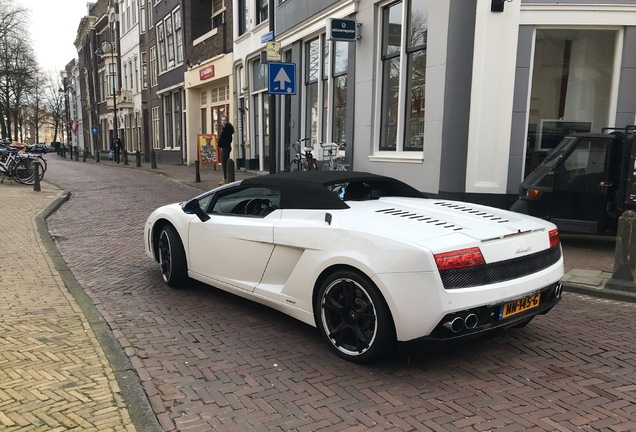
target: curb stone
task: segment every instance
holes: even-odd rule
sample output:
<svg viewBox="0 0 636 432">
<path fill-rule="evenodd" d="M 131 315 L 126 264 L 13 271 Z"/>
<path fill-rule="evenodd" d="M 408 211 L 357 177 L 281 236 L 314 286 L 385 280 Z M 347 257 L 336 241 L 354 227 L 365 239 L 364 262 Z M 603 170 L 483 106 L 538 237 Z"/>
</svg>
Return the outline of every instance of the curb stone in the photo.
<svg viewBox="0 0 636 432">
<path fill-rule="evenodd" d="M 46 208 L 39 213 L 35 219 L 39 234 L 43 244 L 65 285 L 79 306 L 85 316 L 106 356 L 112 369 L 128 409 L 132 421 L 137 431 L 158 432 L 165 431 L 160 425 L 152 408 L 137 373 L 108 325 L 72 273 L 58 250 L 46 224 L 46 219 L 54 213 L 65 203 L 69 200 L 71 193 L 65 191 Z"/>
</svg>

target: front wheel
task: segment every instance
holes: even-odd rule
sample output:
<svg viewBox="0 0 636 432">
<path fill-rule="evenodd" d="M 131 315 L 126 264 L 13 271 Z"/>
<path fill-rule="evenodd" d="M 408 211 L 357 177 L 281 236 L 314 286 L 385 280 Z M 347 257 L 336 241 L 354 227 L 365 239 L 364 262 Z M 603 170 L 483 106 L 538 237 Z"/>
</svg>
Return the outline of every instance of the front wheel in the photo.
<svg viewBox="0 0 636 432">
<path fill-rule="evenodd" d="M 352 271 L 344 270 L 335 272 L 324 281 L 319 290 L 315 305 L 316 323 L 321 333 L 335 352 L 341 357 L 352 362 L 363 363 L 376 360 L 391 352 L 396 340 L 394 325 L 388 308 L 383 298 L 373 283 L 365 277 Z"/>
<path fill-rule="evenodd" d="M 174 227 L 170 225 L 165 225 L 161 230 L 159 237 L 159 241 L 158 245 L 160 270 L 164 281 L 169 287 L 178 287 L 184 284 L 187 279 L 187 269 L 186 258 L 183 246 L 178 234 Z"/>
</svg>

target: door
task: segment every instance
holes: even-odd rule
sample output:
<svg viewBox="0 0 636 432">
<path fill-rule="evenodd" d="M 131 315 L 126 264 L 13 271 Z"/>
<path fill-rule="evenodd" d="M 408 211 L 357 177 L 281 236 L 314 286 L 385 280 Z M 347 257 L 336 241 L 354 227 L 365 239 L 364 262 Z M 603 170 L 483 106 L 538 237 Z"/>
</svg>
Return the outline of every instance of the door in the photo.
<svg viewBox="0 0 636 432">
<path fill-rule="evenodd" d="M 594 138 L 582 138 L 554 171 L 554 186 L 551 205 L 551 219 L 561 230 L 566 231 L 586 233 L 595 233 L 599 232 L 606 214 L 607 201 L 612 198 L 618 185 L 611 181 L 609 165 L 612 139 Z"/>
<path fill-rule="evenodd" d="M 268 217 L 268 210 L 278 208 L 279 196 L 276 191 L 262 187 L 245 187 L 237 186 L 217 192 L 213 198 L 210 207 L 207 212 L 211 219 L 204 222 L 195 217 L 190 223 L 188 249 L 189 269 L 213 285 L 218 282 L 252 292 L 260 282 L 274 247 L 274 226 L 278 219 L 274 216 Z"/>
</svg>

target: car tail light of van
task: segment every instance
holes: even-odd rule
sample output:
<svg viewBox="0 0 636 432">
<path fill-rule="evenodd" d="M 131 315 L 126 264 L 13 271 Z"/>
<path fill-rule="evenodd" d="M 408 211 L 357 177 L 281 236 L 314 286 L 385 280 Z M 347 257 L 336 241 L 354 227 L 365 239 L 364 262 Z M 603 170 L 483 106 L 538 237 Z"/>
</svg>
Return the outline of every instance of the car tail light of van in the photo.
<svg viewBox="0 0 636 432">
<path fill-rule="evenodd" d="M 454 251 L 434 255 L 437 267 L 440 271 L 481 265 L 485 264 L 485 261 L 479 247 L 465 249 Z"/>
<path fill-rule="evenodd" d="M 560 239 L 559 234 L 557 229 L 549 231 L 550 248 L 551 248 L 560 244 Z"/>
</svg>

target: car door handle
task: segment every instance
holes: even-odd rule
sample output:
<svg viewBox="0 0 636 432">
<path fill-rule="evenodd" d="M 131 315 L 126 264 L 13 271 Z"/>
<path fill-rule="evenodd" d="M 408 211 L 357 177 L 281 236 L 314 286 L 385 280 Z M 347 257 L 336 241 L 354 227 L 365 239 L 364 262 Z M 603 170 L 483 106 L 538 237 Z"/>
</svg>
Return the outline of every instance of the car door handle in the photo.
<svg viewBox="0 0 636 432">
<path fill-rule="evenodd" d="M 600 187 L 610 187 L 614 184 L 611 182 L 600 182 Z"/>
</svg>

